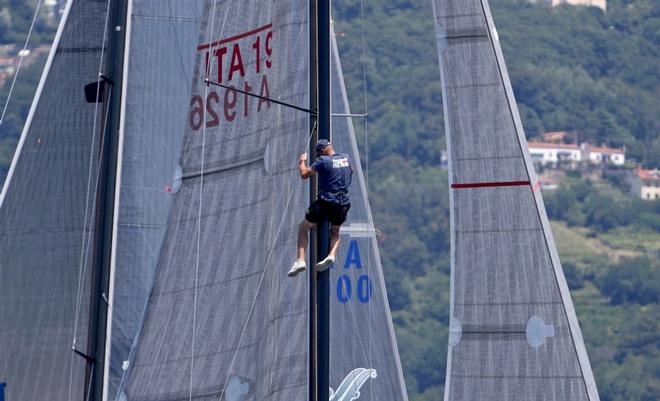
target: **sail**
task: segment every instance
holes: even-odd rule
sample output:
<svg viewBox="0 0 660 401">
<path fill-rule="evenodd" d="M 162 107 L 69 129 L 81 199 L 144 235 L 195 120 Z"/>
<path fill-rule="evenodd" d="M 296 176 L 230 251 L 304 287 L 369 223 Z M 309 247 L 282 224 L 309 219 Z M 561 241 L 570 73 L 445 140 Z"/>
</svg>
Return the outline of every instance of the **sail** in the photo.
<svg viewBox="0 0 660 401">
<path fill-rule="evenodd" d="M 574 309 L 562 270 L 526 142 L 492 17 L 486 0 L 435 0 L 434 7 L 442 83 L 449 162 L 451 218 L 451 308 L 449 348 L 445 393 L 445 401 L 508 400 L 598 401 L 599 397 Z"/>
<path fill-rule="evenodd" d="M 114 229 L 115 246 L 112 258 L 111 279 L 109 294 L 110 312 L 106 359 L 109 363 L 105 371 L 106 399 L 113 400 L 117 398 L 117 390 L 124 376 L 123 363 L 129 359 L 131 349 L 139 330 L 150 291 L 170 209 L 175 175 L 188 116 L 182 111 L 187 109 L 192 88 L 195 55 L 203 8 L 203 0 L 149 0 L 130 3 L 124 61 L 123 97 L 121 117 L 118 183 Z"/>
<path fill-rule="evenodd" d="M 335 150 L 348 154 L 354 165 L 354 177 L 351 189 L 351 207 L 347 219 L 340 231 L 340 246 L 337 259 L 331 270 L 330 339 L 330 382 L 335 395 L 330 399 L 336 401 L 353 399 L 379 401 L 406 401 L 407 396 L 394 333 L 379 253 L 376 234 L 367 196 L 367 190 L 359 156 L 352 119 L 346 116 L 351 113 L 344 84 L 340 59 L 333 32 L 331 38 L 331 67 L 332 137 Z"/>
<path fill-rule="evenodd" d="M 95 203 L 98 180 L 98 158 L 111 87 L 107 86 L 100 103 L 86 103 L 84 85 L 98 80 L 100 72 L 106 73 L 105 59 L 111 51 L 104 40 L 105 17 L 112 14 L 107 1 L 68 1 L 40 83 L 0 198 L 0 382 L 6 382 L 5 399 L 16 401 L 41 399 L 60 400 L 83 399 L 85 392 L 86 360 L 72 352 L 72 343 L 79 352 L 86 353 L 90 310 L 90 283 L 92 268 Z"/>
<path fill-rule="evenodd" d="M 307 280 L 286 278 L 286 272 L 295 258 L 296 231 L 309 199 L 308 185 L 300 180 L 296 163 L 299 154 L 307 150 L 311 120 L 308 113 L 204 82 L 205 75 L 214 82 L 304 108 L 309 104 L 309 84 L 308 9 L 306 3 L 283 1 L 230 0 L 221 2 L 206 2 L 202 13 L 204 17 L 193 56 L 195 65 L 191 92 L 185 96 L 186 106 L 176 114 L 186 124 L 179 165 L 179 180 L 172 184 L 172 204 L 143 323 L 119 397 L 131 400 L 173 400 L 182 399 L 241 400 L 245 394 L 254 399 L 306 400 L 307 396 L 308 307 Z"/>
</svg>

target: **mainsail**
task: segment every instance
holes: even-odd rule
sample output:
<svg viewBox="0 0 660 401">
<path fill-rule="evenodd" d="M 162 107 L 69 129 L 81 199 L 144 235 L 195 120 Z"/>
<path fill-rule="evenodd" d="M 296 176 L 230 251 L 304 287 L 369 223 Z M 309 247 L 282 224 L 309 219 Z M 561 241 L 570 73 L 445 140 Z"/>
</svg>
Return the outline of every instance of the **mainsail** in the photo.
<svg viewBox="0 0 660 401">
<path fill-rule="evenodd" d="M 214 399 L 239 400 L 248 395 L 254 399 L 306 400 L 307 396 L 307 281 L 286 278 L 285 272 L 294 255 L 298 216 L 308 201 L 307 185 L 301 185 L 295 163 L 299 154 L 307 149 L 310 130 L 310 119 L 307 113 L 228 89 L 204 83 L 205 79 L 305 108 L 309 103 L 308 8 L 298 2 L 267 2 L 251 0 L 234 0 L 221 2 L 206 2 L 201 30 L 195 49 L 195 66 L 191 92 L 186 96 L 187 106 L 182 115 L 186 125 L 180 164 L 180 181 L 173 184 L 173 202 L 141 333 L 131 359 L 127 380 L 121 390 L 131 400 Z"/>
<path fill-rule="evenodd" d="M 449 350 L 445 392 L 445 401 L 508 400 L 598 401 L 599 397 L 576 316 L 554 242 L 531 160 L 490 10 L 486 0 L 434 0 L 434 7 L 442 83 L 449 162 L 451 218 L 451 302 Z"/>
<path fill-rule="evenodd" d="M 108 70 L 109 41 L 105 34 L 108 18 L 114 12 L 106 1 L 68 1 L 40 83 L 0 198 L 0 382 L 6 382 L 6 399 L 14 401 L 83 399 L 88 390 L 85 386 L 88 362 L 72 351 L 72 345 L 82 354 L 88 353 L 88 329 L 90 322 L 90 294 L 94 251 L 92 243 L 96 228 L 94 223 L 96 193 L 99 182 L 99 155 L 104 141 L 103 137 L 112 87 L 108 85 L 97 103 L 86 103 L 84 84 L 95 82 Z"/>
<path fill-rule="evenodd" d="M 347 219 L 340 232 L 342 241 L 336 262 L 331 271 L 331 295 L 330 382 L 335 393 L 335 400 L 351 400 L 353 396 L 360 400 L 383 401 L 407 401 L 407 395 L 394 334 L 378 248 L 376 233 L 367 197 L 367 190 L 362 169 L 348 102 L 335 35 L 331 31 L 332 59 L 331 69 L 332 109 L 334 116 L 332 122 L 332 141 L 336 150 L 348 154 L 355 166 L 353 184 L 351 188 L 351 208 Z"/>
</svg>

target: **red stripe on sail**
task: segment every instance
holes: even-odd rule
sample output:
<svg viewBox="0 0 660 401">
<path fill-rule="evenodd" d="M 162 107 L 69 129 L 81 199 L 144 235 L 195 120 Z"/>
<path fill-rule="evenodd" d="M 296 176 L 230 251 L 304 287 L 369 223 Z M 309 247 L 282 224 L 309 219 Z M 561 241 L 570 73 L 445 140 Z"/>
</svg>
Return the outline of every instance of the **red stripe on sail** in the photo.
<svg viewBox="0 0 660 401">
<path fill-rule="evenodd" d="M 272 29 L 272 23 L 263 26 L 247 32 L 234 36 L 214 42 L 207 44 L 198 45 L 197 50 L 199 51 L 208 48 L 213 47 L 238 40 L 255 34 L 268 29 Z"/>
<path fill-rule="evenodd" d="M 463 183 L 451 184 L 451 188 L 457 189 L 474 188 L 500 187 L 525 186 L 530 185 L 530 181 L 504 181 L 500 182 L 487 182 L 467 183 Z"/>
</svg>

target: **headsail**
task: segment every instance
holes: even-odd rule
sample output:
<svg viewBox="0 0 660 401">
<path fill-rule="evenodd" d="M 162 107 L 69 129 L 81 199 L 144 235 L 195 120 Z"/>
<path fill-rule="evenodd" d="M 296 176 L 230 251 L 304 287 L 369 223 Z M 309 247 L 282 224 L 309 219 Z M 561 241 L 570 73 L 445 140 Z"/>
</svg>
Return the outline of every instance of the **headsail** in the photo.
<svg viewBox="0 0 660 401">
<path fill-rule="evenodd" d="M 309 114 L 204 82 L 205 75 L 212 81 L 302 107 L 309 105 L 308 8 L 298 2 L 267 2 L 251 0 L 206 2 L 201 31 L 195 51 L 195 67 L 192 90 L 186 99 L 188 107 L 178 115 L 187 123 L 180 164 L 181 173 L 158 262 L 154 288 L 150 296 L 143 327 L 131 363 L 128 383 L 122 388 L 130 400 L 196 399 L 241 400 L 247 395 L 257 399 L 305 400 L 307 396 L 307 280 L 287 278 L 285 273 L 295 255 L 296 228 L 308 199 L 307 186 L 301 183 L 295 163 L 299 154 L 308 149 Z"/>
<path fill-rule="evenodd" d="M 367 198 L 367 191 L 360 161 L 352 120 L 345 116 L 351 113 L 349 106 L 334 34 L 331 34 L 332 54 L 331 76 L 332 80 L 332 112 L 336 115 L 332 120 L 332 140 L 337 151 L 347 153 L 355 166 L 353 183 L 351 189 L 351 207 L 347 220 L 341 229 L 341 243 L 336 264 L 331 270 L 330 381 L 335 391 L 333 400 L 406 401 L 407 396 L 394 334 L 373 221 Z"/>
<path fill-rule="evenodd" d="M 486 0 L 434 0 L 434 8 L 442 80 L 447 140 L 450 157 L 452 259 L 450 340 L 445 395 L 445 401 L 509 399 L 524 400 L 539 399 L 559 401 L 598 401 L 599 397 L 541 197 L 495 28 Z"/>
<path fill-rule="evenodd" d="M 123 362 L 129 360 L 131 348 L 139 330 L 150 291 L 175 188 L 177 165 L 188 119 L 185 111 L 188 107 L 195 61 L 195 53 L 203 8 L 203 0 L 144 0 L 130 3 L 124 61 L 122 122 L 120 130 L 119 175 L 113 239 L 115 243 L 109 294 L 110 320 L 108 348 L 106 352 L 107 367 L 105 385 L 108 400 L 116 400 L 118 386 L 124 377 Z"/>
<path fill-rule="evenodd" d="M 6 399 L 14 401 L 42 399 L 59 400 L 84 399 L 87 361 L 72 351 L 72 345 L 83 354 L 88 352 L 87 341 L 90 310 L 90 282 L 92 271 L 95 201 L 98 182 L 99 156 L 111 87 L 107 86 L 100 103 L 86 103 L 84 85 L 99 80 L 99 73 L 107 72 L 107 57 L 111 51 L 105 38 L 106 18 L 113 13 L 107 1 L 68 1 L 26 124 L 0 198 L 0 382 L 6 382 Z"/>
</svg>

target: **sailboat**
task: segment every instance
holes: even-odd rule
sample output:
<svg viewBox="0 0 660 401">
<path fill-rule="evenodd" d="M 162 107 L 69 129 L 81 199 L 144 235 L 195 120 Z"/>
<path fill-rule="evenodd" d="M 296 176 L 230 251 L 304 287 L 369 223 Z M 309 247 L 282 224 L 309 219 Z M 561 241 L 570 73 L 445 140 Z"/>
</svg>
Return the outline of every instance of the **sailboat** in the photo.
<svg viewBox="0 0 660 401">
<path fill-rule="evenodd" d="M 507 400 L 548 400 L 599 401 L 598 392 L 545 210 L 539 185 L 527 147 L 523 129 L 487 0 L 433 0 L 443 94 L 446 136 L 448 145 L 451 219 L 451 285 L 449 346 L 444 401 Z"/>
<path fill-rule="evenodd" d="M 356 168 L 352 210 L 341 235 L 344 243 L 335 266 L 327 272 L 318 293 L 327 292 L 326 372 L 313 369 L 324 356 L 310 351 L 322 340 L 310 336 L 310 320 L 319 308 L 308 290 L 315 278 L 290 280 L 285 274 L 294 254 L 296 227 L 313 192 L 299 180 L 295 162 L 321 130 L 318 106 L 313 102 L 312 23 L 310 4 L 300 1 L 204 0 L 85 1 L 69 0 L 0 198 L 0 377 L 7 400 L 156 400 L 207 399 L 232 401 L 276 399 L 381 400 L 407 400 L 362 172 Z M 331 82 L 332 138 L 336 148 L 350 154 L 356 167 L 360 164 L 334 36 L 328 34 L 325 57 Z"/>
</svg>

